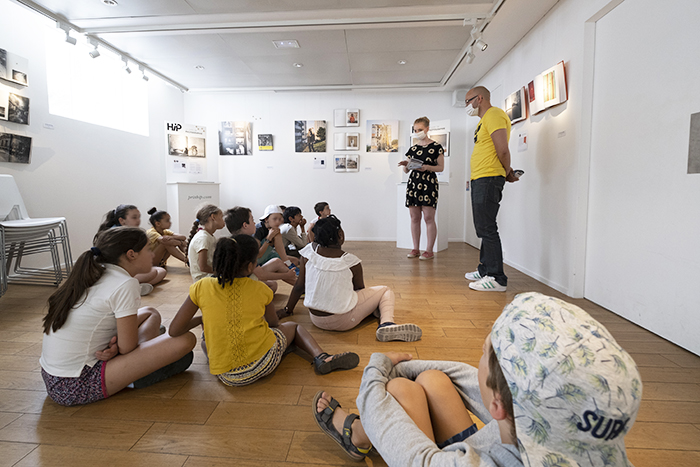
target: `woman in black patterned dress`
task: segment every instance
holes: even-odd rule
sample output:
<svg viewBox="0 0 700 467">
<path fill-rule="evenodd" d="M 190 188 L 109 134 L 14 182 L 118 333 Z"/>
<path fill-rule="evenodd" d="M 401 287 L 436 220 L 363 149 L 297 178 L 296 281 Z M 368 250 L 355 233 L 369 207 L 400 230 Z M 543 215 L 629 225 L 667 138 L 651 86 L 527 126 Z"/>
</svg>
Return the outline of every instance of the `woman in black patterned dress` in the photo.
<svg viewBox="0 0 700 467">
<path fill-rule="evenodd" d="M 423 162 L 422 167 L 411 170 L 407 185 L 406 204 L 410 212 L 413 249 L 406 257 L 412 258 L 419 257 L 420 260 L 430 260 L 434 258 L 433 249 L 437 234 L 437 227 L 435 221 L 435 214 L 438 198 L 438 186 L 437 172 L 441 172 L 444 168 L 444 150 L 440 144 L 427 137 L 430 120 L 426 117 L 421 117 L 414 121 L 412 139 L 414 144 L 406 154 L 407 158 L 418 159 Z M 421 215 L 426 223 L 427 237 L 426 251 L 420 256 Z M 399 162 L 405 173 L 409 173 L 408 160 Z"/>
</svg>

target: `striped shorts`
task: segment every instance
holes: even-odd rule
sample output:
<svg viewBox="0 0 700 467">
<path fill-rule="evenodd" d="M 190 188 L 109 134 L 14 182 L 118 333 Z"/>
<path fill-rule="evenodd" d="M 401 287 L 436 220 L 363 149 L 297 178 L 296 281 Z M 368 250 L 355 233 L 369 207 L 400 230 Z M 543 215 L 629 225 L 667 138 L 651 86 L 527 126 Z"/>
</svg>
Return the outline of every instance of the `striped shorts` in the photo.
<svg viewBox="0 0 700 467">
<path fill-rule="evenodd" d="M 258 360 L 251 363 L 234 369 L 226 373 L 218 375 L 220 381 L 229 386 L 243 386 L 248 385 L 272 373 L 279 365 L 285 353 L 287 345 L 287 339 L 283 332 L 277 328 L 271 328 L 276 337 L 276 341 L 267 353 Z"/>
</svg>

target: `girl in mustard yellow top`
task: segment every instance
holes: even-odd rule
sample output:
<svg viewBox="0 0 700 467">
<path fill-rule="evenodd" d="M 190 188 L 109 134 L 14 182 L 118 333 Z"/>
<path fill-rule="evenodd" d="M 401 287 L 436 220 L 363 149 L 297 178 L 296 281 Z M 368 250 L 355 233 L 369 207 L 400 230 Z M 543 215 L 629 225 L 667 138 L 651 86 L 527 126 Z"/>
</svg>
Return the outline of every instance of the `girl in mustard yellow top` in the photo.
<svg viewBox="0 0 700 467">
<path fill-rule="evenodd" d="M 171 336 L 178 336 L 201 324 L 204 328 L 204 337 L 209 360 L 210 372 L 215 375 L 225 384 L 232 386 L 241 386 L 250 384 L 271 373 L 279 365 L 287 347 L 293 343 L 312 357 L 317 372 L 323 375 L 335 370 L 355 368 L 359 362 L 358 354 L 348 352 L 334 355 L 325 353 L 311 335 L 301 326 L 293 322 L 280 323 L 272 303 L 273 293 L 265 284 L 248 277 L 256 266 L 259 243 L 250 235 L 239 235 L 232 238 L 222 238 L 217 243 L 213 259 L 214 276 L 201 279 L 191 286 L 189 295 L 172 321 L 169 331 Z M 202 309 L 202 317 L 193 317 L 198 309 Z"/>
</svg>

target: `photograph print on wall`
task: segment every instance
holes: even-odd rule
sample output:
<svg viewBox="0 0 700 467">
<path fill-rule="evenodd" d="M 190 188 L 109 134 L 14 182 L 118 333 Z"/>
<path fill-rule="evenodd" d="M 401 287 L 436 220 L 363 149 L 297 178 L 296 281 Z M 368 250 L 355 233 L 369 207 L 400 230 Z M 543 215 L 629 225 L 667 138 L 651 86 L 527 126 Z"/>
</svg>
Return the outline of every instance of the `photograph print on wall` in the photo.
<svg viewBox="0 0 700 467">
<path fill-rule="evenodd" d="M 9 93 L 2 87 L 0 87 L 0 120 L 8 120 Z"/>
<path fill-rule="evenodd" d="M 221 123 L 221 130 L 219 133 L 219 155 L 253 155 L 252 136 L 252 132 L 251 123 L 246 121 L 230 121 Z"/>
<path fill-rule="evenodd" d="M 29 164 L 31 151 L 31 137 L 16 135 L 5 133 L 0 133 L 0 162 L 8 162 Z"/>
<path fill-rule="evenodd" d="M 273 134 L 258 134 L 258 149 L 261 151 L 273 151 Z"/>
<path fill-rule="evenodd" d="M 7 77 L 7 51 L 3 49 L 0 49 L 0 78 L 6 79 Z"/>
<path fill-rule="evenodd" d="M 360 124 L 359 113 L 359 109 L 346 109 L 346 126 L 348 127 L 359 126 Z"/>
<path fill-rule="evenodd" d="M 29 123 L 29 98 L 10 93 L 8 100 L 8 121 L 16 123 L 28 125 Z"/>
<path fill-rule="evenodd" d="M 386 121 L 376 120 L 369 120 L 367 123 L 367 133 L 371 139 L 366 146 L 367 152 L 398 152 L 399 120 Z"/>
<path fill-rule="evenodd" d="M 525 94 L 525 89 L 523 86 L 522 88 L 508 96 L 505 101 L 505 110 L 512 123 L 515 123 L 527 119 L 527 108 Z"/>
<path fill-rule="evenodd" d="M 326 120 L 296 120 L 294 125 L 295 137 L 295 152 L 299 153 L 304 152 L 326 152 Z"/>
</svg>

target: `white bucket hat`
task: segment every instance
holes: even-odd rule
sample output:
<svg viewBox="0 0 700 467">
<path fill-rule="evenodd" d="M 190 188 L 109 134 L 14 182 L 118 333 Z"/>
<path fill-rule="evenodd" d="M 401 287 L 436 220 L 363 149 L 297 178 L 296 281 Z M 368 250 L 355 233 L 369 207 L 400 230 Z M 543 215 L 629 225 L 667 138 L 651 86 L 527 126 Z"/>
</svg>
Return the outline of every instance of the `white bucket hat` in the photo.
<svg viewBox="0 0 700 467">
<path fill-rule="evenodd" d="M 518 446 L 525 466 L 575 467 L 580 466 L 632 466 L 627 459 L 623 436 L 632 428 L 640 405 L 642 390 L 641 378 L 634 360 L 616 342 L 607 329 L 579 307 L 555 298 L 536 293 L 524 293 L 516 296 L 496 321 L 491 331 L 491 342 L 512 394 Z"/>
<path fill-rule="evenodd" d="M 263 216 L 260 217 L 259 220 L 262 221 L 264 220 L 272 214 L 276 213 L 283 214 L 283 212 L 278 205 L 268 205 L 265 209 Z"/>
</svg>

